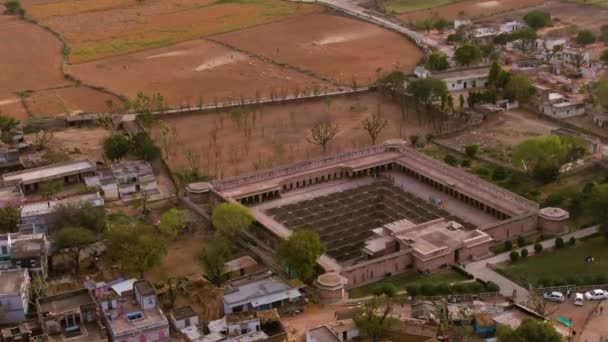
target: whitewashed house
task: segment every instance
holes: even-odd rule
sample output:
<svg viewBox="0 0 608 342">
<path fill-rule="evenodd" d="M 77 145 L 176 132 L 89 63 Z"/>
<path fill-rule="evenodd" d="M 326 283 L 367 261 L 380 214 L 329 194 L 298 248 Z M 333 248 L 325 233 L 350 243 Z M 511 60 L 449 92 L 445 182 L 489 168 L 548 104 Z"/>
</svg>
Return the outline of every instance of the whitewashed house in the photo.
<svg viewBox="0 0 608 342">
<path fill-rule="evenodd" d="M 500 25 L 499 29 L 499 33 L 510 33 L 525 29 L 528 26 L 523 23 L 516 21 L 510 21 Z"/>
<path fill-rule="evenodd" d="M 8 270 L 0 270 L 0 306 L 2 309 L 2 315 L 0 315 L 0 324 L 12 324 L 22 322 L 28 313 L 29 297 L 29 288 L 30 278 L 27 269 L 12 269 Z"/>
</svg>

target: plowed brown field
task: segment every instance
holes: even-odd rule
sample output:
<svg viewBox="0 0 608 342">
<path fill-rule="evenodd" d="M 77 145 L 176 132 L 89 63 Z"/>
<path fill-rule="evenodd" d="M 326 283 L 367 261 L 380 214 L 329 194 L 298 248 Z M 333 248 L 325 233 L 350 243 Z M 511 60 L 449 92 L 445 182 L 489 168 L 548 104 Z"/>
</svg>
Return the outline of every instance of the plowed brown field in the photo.
<svg viewBox="0 0 608 342">
<path fill-rule="evenodd" d="M 433 8 L 426 10 L 411 12 L 398 15 L 399 18 L 408 22 L 427 17 L 438 16 L 449 20 L 453 20 L 462 17 L 471 19 L 493 15 L 499 13 L 521 8 L 538 5 L 544 2 L 543 0 L 466 0 L 459 2 Z"/>
</svg>

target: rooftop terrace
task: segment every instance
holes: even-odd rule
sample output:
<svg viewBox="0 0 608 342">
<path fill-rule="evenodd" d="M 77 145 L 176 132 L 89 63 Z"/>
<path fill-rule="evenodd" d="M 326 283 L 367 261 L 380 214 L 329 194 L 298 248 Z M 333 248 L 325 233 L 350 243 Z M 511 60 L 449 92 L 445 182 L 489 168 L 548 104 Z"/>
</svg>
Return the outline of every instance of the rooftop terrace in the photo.
<svg viewBox="0 0 608 342">
<path fill-rule="evenodd" d="M 20 293 L 21 288 L 23 283 L 28 277 L 26 269 L 17 269 L 15 270 L 0 270 L 0 295 L 16 294 Z"/>
</svg>

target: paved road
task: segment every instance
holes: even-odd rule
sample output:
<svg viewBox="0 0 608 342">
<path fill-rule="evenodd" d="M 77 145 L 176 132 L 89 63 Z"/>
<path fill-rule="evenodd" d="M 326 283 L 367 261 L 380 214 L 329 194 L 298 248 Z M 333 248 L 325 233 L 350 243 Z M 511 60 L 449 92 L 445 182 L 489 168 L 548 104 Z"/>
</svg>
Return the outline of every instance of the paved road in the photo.
<svg viewBox="0 0 608 342">
<path fill-rule="evenodd" d="M 513 290 L 517 290 L 517 295 L 516 302 L 526 302 L 529 295 L 529 291 L 514 282 L 494 271 L 488 266 L 504 262 L 509 260 L 509 255 L 511 251 L 509 251 L 481 260 L 467 264 L 465 269 L 477 278 L 487 281 L 491 281 L 500 286 L 502 295 L 509 297 L 513 295 Z M 579 230 L 561 237 L 566 240 L 573 236 L 577 239 L 591 235 L 598 232 L 598 226 L 588 228 Z M 554 248 L 555 243 L 555 239 L 552 239 L 541 242 L 544 249 Z M 529 256 L 534 255 L 535 253 L 532 247 L 528 245 Z M 522 248 L 518 248 L 514 251 L 520 252 Z"/>
<path fill-rule="evenodd" d="M 405 27 L 405 24 L 393 18 L 386 16 L 381 13 L 361 7 L 359 3 L 355 0 L 292 0 L 297 1 L 315 3 L 320 3 L 359 18 L 375 24 L 398 32 L 407 35 L 419 45 L 423 47 L 432 47 L 444 53 L 450 57 L 453 57 L 454 52 L 452 48 L 446 45 L 440 43 L 425 35 Z"/>
</svg>

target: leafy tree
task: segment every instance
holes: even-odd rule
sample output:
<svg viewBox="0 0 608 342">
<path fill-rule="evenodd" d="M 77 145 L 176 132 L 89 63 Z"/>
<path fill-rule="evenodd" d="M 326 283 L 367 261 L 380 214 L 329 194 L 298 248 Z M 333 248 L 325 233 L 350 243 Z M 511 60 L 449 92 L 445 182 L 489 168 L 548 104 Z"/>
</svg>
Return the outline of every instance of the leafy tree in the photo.
<svg viewBox="0 0 608 342">
<path fill-rule="evenodd" d="M 457 158 L 450 154 L 447 154 L 444 158 L 444 162 L 449 165 L 454 166 L 455 166 L 459 163 L 458 162 Z"/>
<path fill-rule="evenodd" d="M 417 102 L 423 104 L 427 106 L 427 111 L 430 111 L 430 108 L 433 102 L 439 100 L 444 96 L 448 95 L 447 84 L 441 80 L 432 78 L 426 78 L 424 79 L 417 79 L 412 81 L 408 84 L 407 91 L 415 98 Z"/>
<path fill-rule="evenodd" d="M 390 73 L 378 79 L 377 84 L 382 85 L 392 89 L 401 88 L 402 88 L 404 83 L 406 79 L 406 75 L 401 71 L 399 70 L 395 70 Z"/>
<path fill-rule="evenodd" d="M 16 232 L 21 218 L 19 209 L 11 206 L 6 206 L 8 207 L 0 208 L 0 233 L 7 233 Z"/>
<path fill-rule="evenodd" d="M 524 75 L 519 74 L 511 76 L 504 90 L 504 95 L 507 99 L 519 101 L 520 103 L 524 103 L 529 100 L 533 93 L 533 89 L 531 81 Z"/>
<path fill-rule="evenodd" d="M 136 245 L 131 246 L 131 251 L 129 254 L 132 262 L 131 267 L 139 276 L 140 279 L 144 278 L 145 272 L 152 268 L 161 264 L 162 262 L 162 258 L 167 252 L 167 244 L 165 240 L 156 236 L 150 234 L 146 234 L 139 237 L 136 241 Z"/>
<path fill-rule="evenodd" d="M 587 204 L 589 215 L 595 219 L 595 221 L 600 223 L 600 228 L 603 233 L 608 237 L 608 210 L 606 210 L 606 203 L 608 203 L 608 184 L 601 184 L 595 186 L 589 199 Z"/>
<path fill-rule="evenodd" d="M 501 181 L 507 178 L 507 172 L 505 168 L 500 166 L 495 168 L 494 169 L 492 173 L 492 180 L 497 181 Z"/>
<path fill-rule="evenodd" d="M 530 27 L 534 29 L 539 29 L 547 26 L 551 24 L 551 15 L 549 12 L 537 10 L 535 10 L 526 14 L 523 18 L 525 23 Z"/>
<path fill-rule="evenodd" d="M 49 180 L 39 184 L 38 192 L 43 198 L 48 199 L 55 195 L 63 190 L 63 182 L 58 180 Z"/>
<path fill-rule="evenodd" d="M 517 262 L 519 258 L 519 253 L 515 252 L 517 251 L 512 251 L 509 255 L 511 262 Z"/>
<path fill-rule="evenodd" d="M 212 214 L 212 223 L 219 235 L 226 237 L 230 241 L 234 242 L 242 231 L 247 228 L 253 223 L 254 219 L 249 209 L 237 203 L 223 203 L 214 208 Z"/>
<path fill-rule="evenodd" d="M 593 44 L 596 40 L 597 38 L 593 32 L 589 30 L 581 30 L 583 31 L 579 31 L 576 37 L 576 41 L 578 44 L 585 45 Z"/>
<path fill-rule="evenodd" d="M 25 15 L 26 11 L 18 0 L 10 0 L 4 2 L 5 11 L 4 13 L 8 15 L 17 15 L 23 18 Z"/>
<path fill-rule="evenodd" d="M 480 47 L 474 44 L 468 43 L 457 48 L 454 53 L 454 58 L 456 62 L 460 65 L 469 66 L 478 63 L 482 57 L 482 53 Z"/>
<path fill-rule="evenodd" d="M 147 133 L 143 132 L 139 132 L 133 136 L 132 141 L 133 147 L 133 151 L 135 155 L 147 161 L 153 161 L 159 158 L 161 154 L 160 149 L 156 146 Z"/>
<path fill-rule="evenodd" d="M 520 40 L 520 50 L 525 53 L 533 49 L 536 43 L 537 35 L 535 31 L 530 29 L 525 29 L 509 34 L 513 40 Z"/>
<path fill-rule="evenodd" d="M 494 61 L 491 66 L 489 73 L 488 80 L 488 84 L 491 86 L 496 86 L 497 84 L 500 73 L 503 71 L 497 61 Z"/>
<path fill-rule="evenodd" d="M 288 239 L 283 241 L 279 247 L 277 254 L 280 260 L 284 262 L 289 269 L 294 271 L 302 281 L 309 281 L 314 275 L 314 271 L 317 259 L 324 253 L 326 249 L 319 236 L 315 231 L 303 229 L 305 230 L 299 230 L 291 234 Z"/>
<path fill-rule="evenodd" d="M 604 50 L 601 54 L 601 58 L 600 56 L 601 61 L 605 62 L 603 63 L 608 63 L 608 49 L 606 50 Z"/>
<path fill-rule="evenodd" d="M 378 137 L 382 130 L 388 126 L 388 120 L 381 118 L 379 114 L 375 114 L 370 117 L 366 117 L 362 122 L 363 129 L 367 132 L 371 139 L 372 145 L 375 145 Z"/>
<path fill-rule="evenodd" d="M 199 256 L 199 260 L 205 272 L 206 277 L 217 286 L 221 287 L 225 279 L 225 272 L 224 265 L 228 260 L 231 254 L 230 242 L 221 238 L 215 240 L 213 243 L 203 248 Z"/>
<path fill-rule="evenodd" d="M 501 342 L 517 342 L 522 341 L 545 342 L 559 342 L 563 341 L 563 338 L 550 323 L 535 319 L 530 318 L 526 318 L 517 329 L 513 330 L 505 326 L 503 326 L 499 329 L 497 334 Z"/>
<path fill-rule="evenodd" d="M 599 100 L 600 105 L 601 105 L 606 109 L 608 110 L 608 75 L 605 75 L 599 79 L 595 87 L 595 93 L 597 97 Z"/>
<path fill-rule="evenodd" d="M 479 145 L 475 144 L 470 144 L 465 147 L 465 154 L 471 158 L 474 158 L 476 155 L 478 151 L 479 147 Z"/>
<path fill-rule="evenodd" d="M 74 260 L 76 273 L 79 273 L 80 259 L 80 255 L 82 250 L 97 240 L 95 235 L 90 230 L 77 227 L 67 227 L 61 229 L 52 235 L 51 239 L 52 241 L 52 246 L 56 251 L 67 249 L 67 253 Z"/>
<path fill-rule="evenodd" d="M 446 29 L 446 28 L 450 26 L 450 22 L 443 18 L 435 18 L 435 19 L 433 23 L 433 28 L 441 32 L 442 31 Z"/>
<path fill-rule="evenodd" d="M 159 228 L 160 232 L 171 239 L 173 239 L 182 231 L 187 227 L 189 222 L 188 211 L 172 208 L 167 211 L 161 216 L 160 221 Z"/>
<path fill-rule="evenodd" d="M 374 342 L 378 342 L 382 336 L 386 333 L 388 329 L 393 323 L 394 319 L 389 316 L 392 309 L 392 306 L 388 303 L 382 303 L 378 297 L 374 297 L 373 299 L 361 307 L 353 319 L 356 326 L 363 335 L 369 337 Z"/>
<path fill-rule="evenodd" d="M 423 18 L 415 21 L 414 26 L 419 30 L 426 30 L 428 34 L 432 28 L 433 30 L 434 23 L 433 18 Z"/>
<path fill-rule="evenodd" d="M 15 119 L 11 117 L 4 115 L 0 113 L 0 130 L 3 133 L 12 129 L 17 126 L 19 122 Z"/>
<path fill-rule="evenodd" d="M 42 274 L 38 272 L 33 272 L 28 285 L 29 299 L 31 305 L 36 305 L 37 299 L 40 298 L 45 297 L 48 289 L 48 285 L 45 280 Z"/>
<path fill-rule="evenodd" d="M 315 124 L 311 129 L 311 135 L 306 139 L 309 143 L 321 146 L 324 154 L 327 150 L 327 145 L 334 139 L 338 132 L 338 125 L 336 124 L 329 118 Z"/>
<path fill-rule="evenodd" d="M 125 136 L 121 134 L 114 134 L 109 137 L 105 140 L 103 145 L 104 153 L 107 158 L 112 161 L 119 161 L 128 153 L 130 145 L 129 139 Z"/>
<path fill-rule="evenodd" d="M 84 203 L 82 204 L 61 204 L 54 209 L 52 216 L 55 223 L 61 227 L 79 227 L 84 228 L 96 233 L 102 232 L 106 225 L 104 208 L 92 206 L 90 203 Z"/>
<path fill-rule="evenodd" d="M 441 71 L 449 68 L 449 64 L 448 60 L 447 55 L 439 52 L 433 52 L 426 56 L 424 63 L 425 67 L 429 70 L 434 71 Z"/>
</svg>

